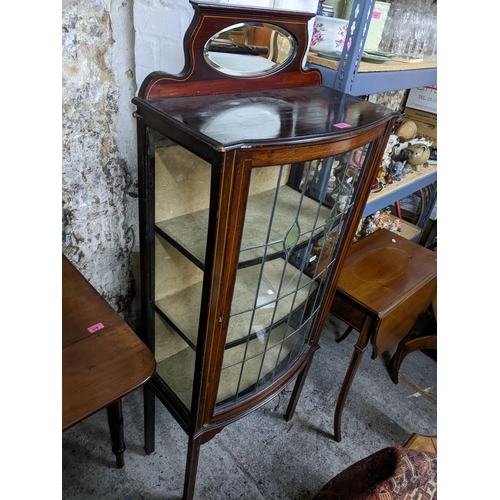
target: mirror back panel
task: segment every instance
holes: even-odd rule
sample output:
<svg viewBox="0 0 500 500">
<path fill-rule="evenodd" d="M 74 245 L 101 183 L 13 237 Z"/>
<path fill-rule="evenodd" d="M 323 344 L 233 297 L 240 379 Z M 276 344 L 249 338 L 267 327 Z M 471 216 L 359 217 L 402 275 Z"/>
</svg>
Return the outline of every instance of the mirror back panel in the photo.
<svg viewBox="0 0 500 500">
<path fill-rule="evenodd" d="M 313 17 L 314 13 L 235 6 L 204 3 L 190 0 L 195 12 L 184 39 L 185 66 L 179 74 L 172 75 L 162 71 L 154 71 L 144 81 L 138 94 L 141 98 L 152 99 L 170 96 L 209 95 L 291 87 L 321 85 L 321 73 L 316 70 L 303 70 L 302 61 L 306 55 L 308 42 L 308 21 Z M 203 87 L 199 88 L 199 81 L 204 81 Z"/>
</svg>

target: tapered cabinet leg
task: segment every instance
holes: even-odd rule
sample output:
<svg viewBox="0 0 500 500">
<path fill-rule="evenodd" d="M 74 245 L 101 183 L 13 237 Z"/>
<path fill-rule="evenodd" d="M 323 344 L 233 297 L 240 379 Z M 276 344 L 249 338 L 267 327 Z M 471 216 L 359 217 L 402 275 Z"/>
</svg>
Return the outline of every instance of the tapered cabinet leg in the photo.
<svg viewBox="0 0 500 500">
<path fill-rule="evenodd" d="M 125 447 L 123 427 L 122 403 L 120 398 L 118 401 L 107 407 L 108 424 L 109 426 L 112 442 L 112 451 L 116 457 L 117 468 L 124 468 L 124 455 Z"/>
<path fill-rule="evenodd" d="M 155 448 L 155 395 L 153 391 L 149 386 L 149 384 L 144 385 L 144 421 L 145 451 L 148 455 L 153 452 Z"/>
<path fill-rule="evenodd" d="M 199 458 L 201 443 L 201 437 L 194 439 L 189 439 L 184 486 L 183 500 L 191 500 L 193 499 L 195 487 Z"/>
<path fill-rule="evenodd" d="M 284 416 L 285 421 L 290 421 L 294 414 L 301 393 L 303 388 L 304 383 L 307 377 L 308 372 L 314 356 L 314 353 L 313 353 L 304 367 L 304 368 L 298 376 L 293 389 L 287 409 Z"/>
<path fill-rule="evenodd" d="M 341 419 L 344 406 L 350 389 L 363 355 L 367 347 L 369 336 L 369 328 L 365 325 L 362 329 L 352 355 L 339 395 L 335 409 L 334 420 L 334 441 L 341 442 Z"/>
</svg>

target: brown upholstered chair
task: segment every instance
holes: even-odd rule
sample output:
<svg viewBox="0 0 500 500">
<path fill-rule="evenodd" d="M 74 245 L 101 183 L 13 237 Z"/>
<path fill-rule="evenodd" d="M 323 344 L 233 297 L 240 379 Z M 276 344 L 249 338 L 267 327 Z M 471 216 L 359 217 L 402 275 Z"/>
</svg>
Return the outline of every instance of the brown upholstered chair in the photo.
<svg viewBox="0 0 500 500">
<path fill-rule="evenodd" d="M 437 499 L 437 437 L 422 436 L 413 433 L 403 447 L 387 447 L 353 464 L 333 478 L 314 496 L 313 500 L 386 500 Z"/>
</svg>

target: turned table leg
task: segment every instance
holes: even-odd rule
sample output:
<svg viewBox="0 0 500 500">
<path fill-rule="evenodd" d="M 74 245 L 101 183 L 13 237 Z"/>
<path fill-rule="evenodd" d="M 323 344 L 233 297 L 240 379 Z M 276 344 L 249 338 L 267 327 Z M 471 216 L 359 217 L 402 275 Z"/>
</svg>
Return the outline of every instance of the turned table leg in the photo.
<svg viewBox="0 0 500 500">
<path fill-rule="evenodd" d="M 124 434 L 123 430 L 123 426 L 122 403 L 121 399 L 107 407 L 108 422 L 112 441 L 112 451 L 116 457 L 117 468 L 124 468 L 124 458 L 123 454 L 125 450 Z"/>
<path fill-rule="evenodd" d="M 355 375 L 360 363 L 365 350 L 366 350 L 370 336 L 370 331 L 371 321 L 365 320 L 355 347 L 340 391 L 335 410 L 334 419 L 334 441 L 341 442 L 341 418 L 344 406 Z"/>
<path fill-rule="evenodd" d="M 148 383 L 143 387 L 144 407 L 144 432 L 145 444 L 144 449 L 147 454 L 154 452 L 155 446 L 155 394 Z"/>
</svg>

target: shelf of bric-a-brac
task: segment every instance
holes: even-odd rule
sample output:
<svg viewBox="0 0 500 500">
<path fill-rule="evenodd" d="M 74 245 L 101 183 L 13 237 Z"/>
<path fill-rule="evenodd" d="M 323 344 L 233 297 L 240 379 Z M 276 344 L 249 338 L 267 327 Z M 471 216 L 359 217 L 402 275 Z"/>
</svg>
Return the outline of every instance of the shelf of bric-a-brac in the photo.
<svg viewBox="0 0 500 500">
<path fill-rule="evenodd" d="M 406 173 L 405 177 L 398 181 L 393 181 L 385 186 L 381 191 L 370 194 L 368 201 L 363 212 L 362 217 L 366 217 L 393 204 L 398 201 L 431 184 L 437 181 L 437 162 L 426 167 L 424 166 L 420 167 L 419 171 L 414 171 Z"/>
<path fill-rule="evenodd" d="M 414 241 L 414 242 L 418 243 L 419 239 L 420 239 L 422 230 L 417 226 L 407 221 L 400 219 L 400 225 L 399 230 L 395 233 L 408 240 Z M 390 219 L 393 220 L 398 218 L 392 215 L 391 214 Z M 380 229 L 375 229 L 378 230 Z"/>
</svg>

